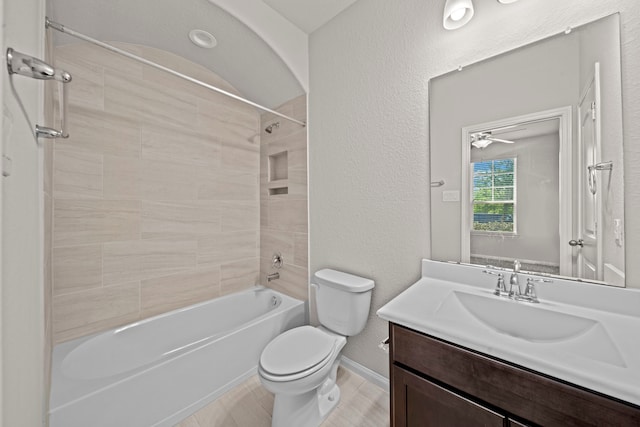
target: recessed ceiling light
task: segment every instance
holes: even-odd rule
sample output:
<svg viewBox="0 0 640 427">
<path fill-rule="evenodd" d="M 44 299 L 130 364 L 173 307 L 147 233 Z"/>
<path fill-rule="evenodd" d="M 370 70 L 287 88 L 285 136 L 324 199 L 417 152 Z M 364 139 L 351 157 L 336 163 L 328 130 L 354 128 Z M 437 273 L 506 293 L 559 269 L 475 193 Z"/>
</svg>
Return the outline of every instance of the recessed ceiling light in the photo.
<svg viewBox="0 0 640 427">
<path fill-rule="evenodd" d="M 499 3 L 506 4 L 510 4 L 515 2 L 518 0 L 498 0 Z"/>
<path fill-rule="evenodd" d="M 206 31 L 198 29 L 194 29 L 189 32 L 189 39 L 197 46 L 203 48 L 207 48 L 209 49 L 215 47 L 217 44 L 217 40 L 213 35 Z"/>
</svg>

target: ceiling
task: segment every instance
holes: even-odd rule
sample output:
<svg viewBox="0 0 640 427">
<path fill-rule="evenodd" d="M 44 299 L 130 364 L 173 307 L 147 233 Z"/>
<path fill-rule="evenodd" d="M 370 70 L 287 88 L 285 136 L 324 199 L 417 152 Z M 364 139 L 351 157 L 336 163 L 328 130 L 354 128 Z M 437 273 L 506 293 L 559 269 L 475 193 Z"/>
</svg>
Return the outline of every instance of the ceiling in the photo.
<svg viewBox="0 0 640 427">
<path fill-rule="evenodd" d="M 209 68 L 226 80 L 250 100 L 271 108 L 275 107 L 304 93 L 307 86 L 308 72 L 308 34 L 323 25 L 357 0 L 241 0 L 183 0 L 179 1 L 157 0 L 49 0 L 48 5 L 48 16 L 54 21 L 99 40 L 140 44 L 166 50 Z M 188 34 L 192 29 L 206 30 L 216 37 L 218 44 L 214 49 L 198 48 L 189 41 Z M 55 45 L 61 45 L 80 42 L 75 38 L 53 31 Z"/>
<path fill-rule="evenodd" d="M 261 0 L 265 3 L 278 12 L 295 25 L 306 33 L 310 34 L 322 26 L 356 1 L 357 0 Z"/>
</svg>

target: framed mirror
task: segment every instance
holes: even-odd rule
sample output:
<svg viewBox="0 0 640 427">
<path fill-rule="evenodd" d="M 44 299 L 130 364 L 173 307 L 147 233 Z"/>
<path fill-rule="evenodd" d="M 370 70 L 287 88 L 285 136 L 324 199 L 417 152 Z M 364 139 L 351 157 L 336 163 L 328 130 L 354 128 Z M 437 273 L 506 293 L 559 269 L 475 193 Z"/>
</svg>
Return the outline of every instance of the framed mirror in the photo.
<svg viewBox="0 0 640 427">
<path fill-rule="evenodd" d="M 432 259 L 510 268 L 517 259 L 523 270 L 625 287 L 623 150 L 619 15 L 615 14 L 552 37 L 485 60 L 430 80 L 431 211 Z"/>
</svg>

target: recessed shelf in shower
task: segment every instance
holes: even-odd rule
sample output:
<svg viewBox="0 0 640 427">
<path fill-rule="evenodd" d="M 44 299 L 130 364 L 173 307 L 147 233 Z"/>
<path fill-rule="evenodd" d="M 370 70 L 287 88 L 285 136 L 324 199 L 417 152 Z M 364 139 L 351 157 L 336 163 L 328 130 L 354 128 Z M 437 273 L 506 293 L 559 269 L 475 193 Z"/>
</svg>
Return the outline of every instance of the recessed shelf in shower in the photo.
<svg viewBox="0 0 640 427">
<path fill-rule="evenodd" d="M 270 196 L 283 195 L 288 194 L 288 151 L 284 151 L 268 156 L 268 191 Z"/>
</svg>

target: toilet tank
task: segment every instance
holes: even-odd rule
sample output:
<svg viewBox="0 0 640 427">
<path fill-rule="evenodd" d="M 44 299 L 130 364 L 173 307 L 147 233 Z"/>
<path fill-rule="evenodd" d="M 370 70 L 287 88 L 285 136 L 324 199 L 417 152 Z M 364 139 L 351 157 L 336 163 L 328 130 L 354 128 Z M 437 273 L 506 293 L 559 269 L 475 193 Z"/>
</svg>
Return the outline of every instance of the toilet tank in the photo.
<svg viewBox="0 0 640 427">
<path fill-rule="evenodd" d="M 374 284 L 373 280 L 330 269 L 324 269 L 316 272 L 313 277 L 312 284 L 316 289 L 316 304 L 319 323 L 332 331 L 345 336 L 354 336 L 362 331 L 368 318 L 372 291 Z"/>
</svg>

